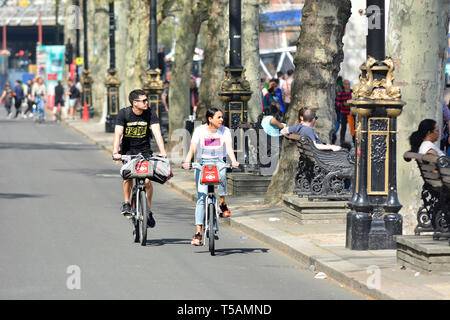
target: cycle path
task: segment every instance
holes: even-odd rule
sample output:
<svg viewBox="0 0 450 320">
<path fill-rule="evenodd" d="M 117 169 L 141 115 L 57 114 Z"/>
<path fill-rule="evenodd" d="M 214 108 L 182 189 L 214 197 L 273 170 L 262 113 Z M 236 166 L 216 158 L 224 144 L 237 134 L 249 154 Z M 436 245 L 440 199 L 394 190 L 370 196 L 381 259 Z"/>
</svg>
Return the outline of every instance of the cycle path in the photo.
<svg viewBox="0 0 450 320">
<path fill-rule="evenodd" d="M 345 224 L 316 224 L 302 225 L 284 215 L 282 205 L 271 206 L 264 203 L 263 197 L 230 197 L 228 201 L 232 214 L 231 218 L 222 218 L 222 223 L 239 230 L 250 237 L 260 240 L 274 248 L 309 267 L 318 281 L 334 280 L 349 288 L 374 299 L 431 300 L 445 300 L 450 299 L 450 273 L 442 273 L 430 275 L 409 268 L 405 268 L 396 262 L 396 250 L 377 250 L 357 251 L 345 249 Z M 61 122 L 84 136 L 111 155 L 113 134 L 105 132 L 105 124 L 94 120 L 85 121 L 76 120 Z M 173 166 L 174 177 L 165 184 L 170 188 L 182 194 L 191 201 L 196 202 L 196 191 L 192 171 L 185 171 L 178 165 Z"/>
</svg>

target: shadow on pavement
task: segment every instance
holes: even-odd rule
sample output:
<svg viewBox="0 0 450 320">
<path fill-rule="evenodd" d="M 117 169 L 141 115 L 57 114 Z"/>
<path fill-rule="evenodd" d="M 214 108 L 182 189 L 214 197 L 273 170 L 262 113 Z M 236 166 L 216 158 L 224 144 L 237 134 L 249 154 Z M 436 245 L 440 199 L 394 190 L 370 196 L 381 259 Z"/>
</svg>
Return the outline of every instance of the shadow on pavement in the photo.
<svg viewBox="0 0 450 320">
<path fill-rule="evenodd" d="M 261 253 L 268 253 L 269 249 L 267 248 L 224 248 L 222 249 L 215 249 L 215 255 L 218 256 L 225 256 L 233 254 L 240 254 Z M 209 251 L 204 251 L 200 252 L 196 252 L 199 253 L 208 253 L 209 255 Z"/>
<path fill-rule="evenodd" d="M 0 199 L 10 199 L 29 198 L 34 198 L 45 197 L 45 195 L 28 194 L 18 193 L 0 193 Z"/>
<path fill-rule="evenodd" d="M 170 238 L 166 239 L 159 239 L 147 240 L 147 245 L 154 246 L 160 246 L 170 244 L 184 244 L 182 245 L 190 244 L 191 239 L 189 239 Z"/>
<path fill-rule="evenodd" d="M 27 150 L 57 150 L 62 151 L 69 150 L 67 151 L 84 150 L 99 150 L 94 145 L 82 144 L 78 145 L 70 144 L 49 144 L 27 143 L 0 143 L 0 149 L 4 149 Z"/>
</svg>

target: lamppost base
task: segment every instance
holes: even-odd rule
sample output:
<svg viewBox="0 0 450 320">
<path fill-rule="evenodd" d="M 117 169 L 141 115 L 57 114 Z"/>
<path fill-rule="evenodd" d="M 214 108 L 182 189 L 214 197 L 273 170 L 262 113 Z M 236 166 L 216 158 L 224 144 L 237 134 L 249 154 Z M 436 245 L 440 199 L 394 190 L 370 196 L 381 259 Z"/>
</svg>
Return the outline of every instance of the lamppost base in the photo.
<svg viewBox="0 0 450 320">
<path fill-rule="evenodd" d="M 368 213 L 351 211 L 347 213 L 346 236 L 346 248 L 353 250 L 377 250 L 396 249 L 396 243 L 393 238 L 394 235 L 402 235 L 402 215 L 397 213 L 389 213 L 380 219 L 372 219 L 372 216 Z"/>
<path fill-rule="evenodd" d="M 108 114 L 106 117 L 105 128 L 105 132 L 112 133 L 113 133 L 115 128 L 116 116 L 113 116 Z"/>
</svg>

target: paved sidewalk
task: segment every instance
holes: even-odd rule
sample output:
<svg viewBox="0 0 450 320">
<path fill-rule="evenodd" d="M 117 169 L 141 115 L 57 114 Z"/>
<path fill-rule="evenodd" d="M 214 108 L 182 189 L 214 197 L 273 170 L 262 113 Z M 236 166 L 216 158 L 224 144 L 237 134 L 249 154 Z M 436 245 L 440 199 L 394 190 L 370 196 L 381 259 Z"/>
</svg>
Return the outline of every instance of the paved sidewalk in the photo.
<svg viewBox="0 0 450 320">
<path fill-rule="evenodd" d="M 450 273 L 443 273 L 430 275 L 396 264 L 396 250 L 353 251 L 345 248 L 345 224 L 316 224 L 302 225 L 284 215 L 282 206 L 270 206 L 263 203 L 263 198 L 230 197 L 228 201 L 232 214 L 231 218 L 224 218 L 223 221 L 247 236 L 255 238 L 297 260 L 311 270 L 311 276 L 316 277 L 318 281 L 328 281 L 319 278 L 325 274 L 328 280 L 333 280 L 364 295 L 370 299 L 402 299 L 433 300 L 450 299 Z M 105 125 L 94 119 L 86 122 L 78 120 L 66 122 L 61 122 L 84 136 L 107 152 L 111 154 L 113 134 L 105 132 Z M 196 191 L 192 172 L 182 170 L 178 165 L 173 167 L 174 177 L 165 184 L 185 196 L 192 201 L 196 201 Z"/>
</svg>

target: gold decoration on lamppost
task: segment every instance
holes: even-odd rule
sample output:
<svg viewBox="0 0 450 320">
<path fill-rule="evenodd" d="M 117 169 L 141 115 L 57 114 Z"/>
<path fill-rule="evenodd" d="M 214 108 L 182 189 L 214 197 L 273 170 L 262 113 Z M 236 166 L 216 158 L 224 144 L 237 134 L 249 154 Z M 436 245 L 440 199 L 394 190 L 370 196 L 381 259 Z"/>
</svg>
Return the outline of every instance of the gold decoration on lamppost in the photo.
<svg viewBox="0 0 450 320">
<path fill-rule="evenodd" d="M 394 77 L 394 64 L 392 58 L 388 57 L 381 62 L 370 56 L 366 60 L 365 64 L 360 67 L 360 70 L 365 71 L 365 76 L 360 75 L 360 83 L 356 84 L 353 89 L 352 98 L 353 99 L 348 102 L 354 105 L 371 104 L 384 104 L 388 101 L 393 104 L 403 106 L 405 103 L 400 100 L 401 96 L 400 87 L 393 85 Z M 382 70 L 387 72 L 385 77 L 380 80 L 374 79 L 373 74 L 374 70 L 378 71 Z"/>
<path fill-rule="evenodd" d="M 155 108 L 156 113 L 158 117 L 160 116 L 159 109 L 160 102 L 161 98 L 161 95 L 163 91 L 163 82 L 160 78 L 160 69 L 156 68 L 155 70 L 147 70 L 147 77 L 144 83 L 144 91 L 148 99 L 148 106 L 151 108 Z"/>
<path fill-rule="evenodd" d="M 248 80 L 246 80 L 245 74 L 246 68 L 239 69 L 241 68 L 235 69 L 230 67 L 226 67 L 224 79 L 221 83 L 220 88 L 221 89 L 219 94 L 224 102 L 231 100 L 231 95 L 238 95 L 242 101 L 246 101 L 250 100 L 252 92 L 250 90 L 250 84 Z"/>
</svg>

